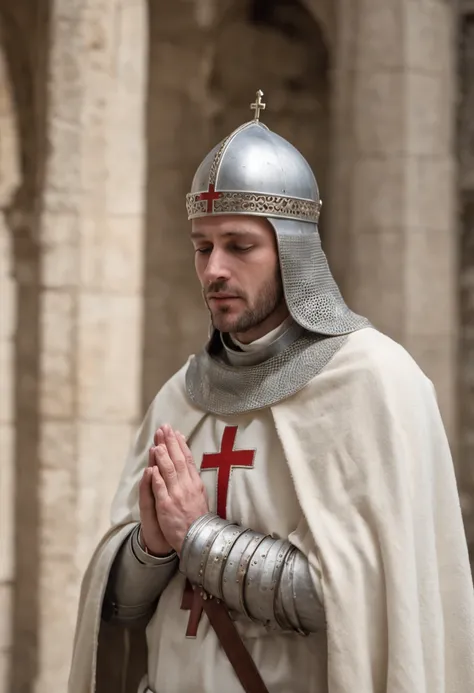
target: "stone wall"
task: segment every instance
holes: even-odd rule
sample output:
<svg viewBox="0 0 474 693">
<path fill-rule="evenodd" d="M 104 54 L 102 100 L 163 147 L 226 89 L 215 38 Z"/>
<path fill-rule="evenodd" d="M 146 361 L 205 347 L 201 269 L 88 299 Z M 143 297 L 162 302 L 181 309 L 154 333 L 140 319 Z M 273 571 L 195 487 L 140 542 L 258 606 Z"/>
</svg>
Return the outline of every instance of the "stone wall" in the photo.
<svg viewBox="0 0 474 693">
<path fill-rule="evenodd" d="M 39 675 L 35 693 L 66 689 L 80 581 L 87 561 L 108 524 L 110 504 L 129 444 L 140 417 L 141 321 L 144 179 L 144 97 L 147 42 L 144 4 L 137 0 L 98 1 L 83 7 L 67 0 L 56 0 L 51 11 L 51 54 L 48 73 L 49 94 L 48 133 L 50 148 L 47 162 L 41 222 L 42 258 L 40 434 L 41 569 L 39 585 Z"/>
<path fill-rule="evenodd" d="M 460 362 L 459 385 L 460 429 L 459 468 L 458 475 L 461 492 L 467 532 L 474 564 L 474 117 L 474 3 L 461 2 L 460 7 L 459 40 L 460 104 L 458 126 L 458 149 L 460 165 L 459 173 L 460 193 L 460 238 L 459 259 L 460 281 Z"/>
<path fill-rule="evenodd" d="M 12 642 L 11 622 L 14 574 L 14 503 L 15 493 L 14 476 L 15 421 L 14 400 L 14 371 L 16 308 L 16 298 L 13 261 L 13 244 L 4 216 L 0 213 L 0 453 L 1 457 L 0 466 L 0 693 L 7 693 L 9 682 L 9 666 Z M 2 53 L 0 57 L 0 209 L 4 209 L 8 205 L 19 182 L 19 170 L 17 132 L 15 118 L 15 113 L 7 67 Z"/>
<path fill-rule="evenodd" d="M 15 311 L 14 335 L 12 360 L 4 366 L 13 378 L 13 410 L 15 430 L 13 449 L 13 540 L 12 544 L 14 572 L 11 593 L 10 619 L 5 625 L 10 634 L 11 644 L 8 660 L 8 677 L 5 683 L 6 691 L 29 691 L 38 674 L 39 619 L 38 597 L 40 545 L 39 534 L 40 508 L 39 420 L 40 340 L 40 297 L 41 293 L 39 224 L 41 193 L 43 180 L 46 110 L 46 81 L 48 6 L 43 0 L 20 1 L 14 4 L 2 2 L 0 6 L 1 38 L 14 106 L 17 141 L 17 159 L 3 162 L 8 177 L 17 172 L 17 184 L 3 207 L 3 221 L 8 231 L 11 254 L 9 264 L 14 283 L 14 294 L 9 296 L 10 309 Z"/>
<path fill-rule="evenodd" d="M 108 524 L 110 504 L 129 444 L 140 418 L 144 170 L 144 105 L 147 41 L 145 4 L 140 0 L 76 3 L 58 0 L 50 4 L 24 1 L 2 7 L 2 35 L 18 120 L 21 182 L 5 210 L 16 289 L 16 318 L 14 352 L 4 370 L 14 370 L 14 419 L 18 432 L 13 453 L 14 481 L 14 576 L 9 619 L 2 613 L 1 666 L 9 672 L 2 693 L 66 691 L 80 580 L 92 551 Z M 5 634 L 11 633 L 11 651 L 5 661 Z M 2 347 L 8 344 L 8 325 L 2 333 Z M 5 602 L 4 576 L 2 563 L 1 599 Z M 2 482 L 8 471 L 2 452 Z"/>
<path fill-rule="evenodd" d="M 457 444 L 457 334 L 458 322 L 455 169 L 455 16 L 453 4 L 437 0 L 399 0 L 340 0 L 337 4 L 337 27 L 333 66 L 333 163 L 331 184 L 329 250 L 335 274 L 350 304 L 371 319 L 377 327 L 404 345 L 434 382 L 455 457 Z"/>
</svg>

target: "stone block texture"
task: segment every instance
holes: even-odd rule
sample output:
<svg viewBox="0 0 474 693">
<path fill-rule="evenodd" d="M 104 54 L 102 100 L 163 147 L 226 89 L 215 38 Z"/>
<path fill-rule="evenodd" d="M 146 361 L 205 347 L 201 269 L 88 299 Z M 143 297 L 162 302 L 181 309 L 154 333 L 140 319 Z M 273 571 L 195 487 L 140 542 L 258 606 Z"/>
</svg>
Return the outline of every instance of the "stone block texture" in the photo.
<svg viewBox="0 0 474 693">
<path fill-rule="evenodd" d="M 144 177 L 145 173 L 144 104 L 147 47 L 144 3 L 118 0 L 106 3 L 83 3 L 76 18 L 67 15 L 69 2 L 54 2 L 51 18 L 51 42 L 48 79 L 50 87 L 48 130 L 50 148 L 45 177 L 45 190 L 57 192 L 68 201 L 66 210 L 50 197 L 41 218 L 42 260 L 41 328 L 43 345 L 40 361 L 40 444 L 41 572 L 38 586 L 39 621 L 37 693 L 66 688 L 80 579 L 96 543 L 108 525 L 108 511 L 128 447 L 140 417 Z"/>
<path fill-rule="evenodd" d="M 436 385 L 443 417 L 455 451 L 457 435 L 456 398 L 457 318 L 457 258 L 455 166 L 455 105 L 453 81 L 455 62 L 455 15 L 451 3 L 401 1 L 397 3 L 361 0 L 352 3 L 338 2 L 337 35 L 333 58 L 333 90 L 332 95 L 333 147 L 328 248 L 336 276 L 348 301 L 354 309 L 367 315 L 376 326 L 405 345 Z"/>
</svg>

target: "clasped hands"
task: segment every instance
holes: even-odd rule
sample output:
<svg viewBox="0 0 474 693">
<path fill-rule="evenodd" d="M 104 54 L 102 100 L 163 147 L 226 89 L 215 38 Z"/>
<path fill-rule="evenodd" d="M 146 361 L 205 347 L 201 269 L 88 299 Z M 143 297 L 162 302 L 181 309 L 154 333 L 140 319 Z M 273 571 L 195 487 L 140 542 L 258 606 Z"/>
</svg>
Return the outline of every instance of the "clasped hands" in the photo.
<svg viewBox="0 0 474 693">
<path fill-rule="evenodd" d="M 210 511 L 204 486 L 194 463 L 192 454 L 183 435 L 168 425 L 164 425 L 156 431 L 154 438 L 154 446 L 150 448 L 148 465 L 143 474 L 139 487 L 139 503 L 141 527 L 141 538 L 147 549 L 152 555 L 165 555 L 173 549 L 179 554 L 185 537 L 190 527 L 195 520 Z"/>
</svg>

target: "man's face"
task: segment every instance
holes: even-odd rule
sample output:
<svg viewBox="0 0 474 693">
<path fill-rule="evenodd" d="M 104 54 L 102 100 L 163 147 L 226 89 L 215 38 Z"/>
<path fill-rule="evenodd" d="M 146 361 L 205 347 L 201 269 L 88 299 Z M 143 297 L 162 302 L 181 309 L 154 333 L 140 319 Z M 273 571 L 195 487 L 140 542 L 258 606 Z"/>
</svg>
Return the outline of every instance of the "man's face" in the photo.
<svg viewBox="0 0 474 693">
<path fill-rule="evenodd" d="M 193 219 L 191 236 L 195 251 L 195 266 L 214 327 L 220 331 L 234 333 L 242 342 L 252 341 L 278 325 L 288 315 L 284 300 L 275 235 L 271 226 L 266 219 L 250 216 L 230 215 Z"/>
</svg>

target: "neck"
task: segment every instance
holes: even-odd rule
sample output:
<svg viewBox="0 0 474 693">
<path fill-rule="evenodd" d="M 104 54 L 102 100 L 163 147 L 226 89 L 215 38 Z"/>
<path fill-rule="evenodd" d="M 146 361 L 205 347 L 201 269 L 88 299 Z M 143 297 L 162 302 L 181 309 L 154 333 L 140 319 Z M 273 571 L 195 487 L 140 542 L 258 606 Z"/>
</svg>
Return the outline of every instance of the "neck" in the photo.
<svg viewBox="0 0 474 693">
<path fill-rule="evenodd" d="M 216 351 L 225 362 L 234 367 L 241 367 L 254 366 L 262 363 L 276 356 L 294 342 L 299 339 L 304 331 L 289 315 L 281 324 L 260 338 L 248 344 L 244 344 L 235 340 L 230 334 L 225 334 L 219 333 L 221 345 Z"/>
<path fill-rule="evenodd" d="M 263 337 L 270 332 L 278 327 L 289 315 L 288 309 L 285 303 L 282 303 L 270 316 L 257 325 L 244 332 L 231 333 L 231 338 L 243 344 L 249 344 Z"/>
</svg>

